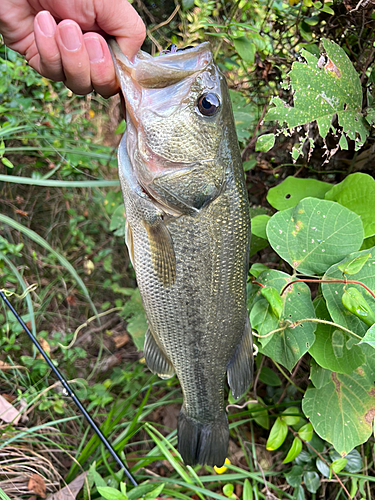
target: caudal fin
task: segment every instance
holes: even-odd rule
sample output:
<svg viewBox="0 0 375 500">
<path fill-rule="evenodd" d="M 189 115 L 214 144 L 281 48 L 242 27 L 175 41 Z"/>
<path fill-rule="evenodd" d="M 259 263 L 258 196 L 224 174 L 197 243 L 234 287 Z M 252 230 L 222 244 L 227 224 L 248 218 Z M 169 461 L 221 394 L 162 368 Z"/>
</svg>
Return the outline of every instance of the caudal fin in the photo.
<svg viewBox="0 0 375 500">
<path fill-rule="evenodd" d="M 182 457 L 185 464 L 193 466 L 197 464 L 215 466 L 221 467 L 224 463 L 228 451 L 229 435 L 227 416 L 223 413 L 222 417 L 212 422 L 202 423 L 188 416 L 181 409 L 178 422 L 178 450 Z"/>
</svg>

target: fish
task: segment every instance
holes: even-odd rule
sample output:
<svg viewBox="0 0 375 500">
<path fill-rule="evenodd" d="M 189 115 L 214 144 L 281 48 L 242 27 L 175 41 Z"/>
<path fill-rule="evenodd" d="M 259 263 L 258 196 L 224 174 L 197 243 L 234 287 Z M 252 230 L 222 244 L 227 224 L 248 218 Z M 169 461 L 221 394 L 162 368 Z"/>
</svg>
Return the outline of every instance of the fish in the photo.
<svg viewBox="0 0 375 500">
<path fill-rule="evenodd" d="M 126 219 L 125 240 L 134 269 L 148 324 L 144 346 L 144 356 L 149 370 L 165 379 L 177 374 L 183 394 L 183 402 L 178 420 L 178 451 L 186 465 L 206 464 L 221 467 L 228 454 L 229 430 L 225 407 L 225 384 L 226 376 L 234 399 L 241 397 L 249 387 L 253 377 L 253 341 L 246 304 L 246 289 L 249 261 L 250 231 L 249 205 L 239 147 L 227 84 L 224 76 L 216 65 L 208 42 L 183 50 L 166 51 L 155 58 L 141 50 L 131 61 L 124 55 L 115 41 L 111 39 L 110 46 L 117 77 L 125 103 L 127 128 L 118 148 L 119 176 L 124 199 Z"/>
</svg>

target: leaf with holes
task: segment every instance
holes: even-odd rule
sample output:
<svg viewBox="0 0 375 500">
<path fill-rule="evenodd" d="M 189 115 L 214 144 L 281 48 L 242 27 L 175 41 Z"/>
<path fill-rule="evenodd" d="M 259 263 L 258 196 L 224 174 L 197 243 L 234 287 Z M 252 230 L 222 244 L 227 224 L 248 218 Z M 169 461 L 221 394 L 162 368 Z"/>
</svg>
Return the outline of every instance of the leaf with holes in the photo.
<svg viewBox="0 0 375 500">
<path fill-rule="evenodd" d="M 349 374 L 364 363 L 365 359 L 364 355 L 360 347 L 349 342 L 352 338 L 348 333 L 334 326 L 320 323 L 318 323 L 315 333 L 316 339 L 309 352 L 318 364 L 322 367 L 336 372 Z M 314 302 L 316 316 L 320 319 L 328 321 L 332 321 L 325 302 L 323 299 L 319 299 Z"/>
<path fill-rule="evenodd" d="M 313 388 L 308 388 L 303 399 L 302 408 L 307 418 L 309 418 L 317 434 L 333 445 L 337 452 L 343 457 L 355 447 L 365 442 L 371 436 L 373 420 L 375 416 L 375 387 L 368 379 L 362 369 L 358 369 L 350 374 L 339 374 L 331 371 L 329 382 L 319 389 Z"/>
<path fill-rule="evenodd" d="M 375 196 L 375 180 L 370 175 L 362 173 L 355 173 L 349 175 L 340 183 L 332 187 L 332 189 L 325 194 L 325 199 L 337 202 L 361 216 L 364 229 L 364 237 L 366 238 L 375 235 L 375 220 L 374 216 Z"/>
<path fill-rule="evenodd" d="M 283 182 L 269 190 L 267 196 L 267 200 L 276 210 L 283 210 L 294 207 L 303 199 L 309 196 L 315 198 L 324 199 L 326 192 L 332 188 L 331 184 L 313 179 L 305 179 L 288 176 Z"/>
<path fill-rule="evenodd" d="M 314 332 L 317 326 L 312 321 L 294 325 L 298 320 L 316 317 L 311 299 L 310 288 L 303 282 L 289 286 L 282 296 L 282 309 L 279 320 L 272 311 L 270 304 L 261 296 L 261 290 L 258 291 L 253 300 L 253 307 L 250 314 L 250 320 L 252 327 L 262 335 L 267 335 L 271 330 L 282 329 L 267 337 L 258 339 L 261 344 L 260 351 L 282 365 L 291 370 L 297 362 L 314 342 L 315 338 Z M 262 272 L 256 280 L 260 283 L 275 290 L 280 294 L 284 286 L 291 281 L 291 277 L 287 274 L 280 271 L 272 270 Z M 262 310 L 263 316 L 259 314 Z"/>
<path fill-rule="evenodd" d="M 342 298 L 345 290 L 348 286 L 356 288 L 362 295 L 373 311 L 375 311 L 375 300 L 370 293 L 366 291 L 364 287 L 360 285 L 351 283 L 345 287 L 345 283 L 322 283 L 322 289 L 323 295 L 326 301 L 328 310 L 334 322 L 356 333 L 361 336 L 365 335 L 368 327 L 357 315 L 353 314 L 343 305 Z M 365 285 L 371 290 L 375 290 L 375 247 L 354 253 L 346 257 L 344 263 L 349 259 L 353 259 L 370 253 L 371 257 L 367 260 L 364 266 L 355 274 L 350 276 L 351 280 L 359 281 Z M 338 266 L 342 263 L 339 262 L 329 268 L 323 278 L 325 280 L 343 280 L 343 275 Z M 349 345 L 353 345 L 352 341 Z"/>
<path fill-rule="evenodd" d="M 315 121 L 317 122 L 320 135 L 324 139 L 330 130 L 337 132 L 332 123 L 333 117 L 337 115 L 339 124 L 343 131 L 340 143 L 340 148 L 347 149 L 347 142 L 346 137 L 354 141 L 356 150 L 362 147 L 368 135 L 368 127 L 362 112 L 362 90 L 359 77 L 345 51 L 338 45 L 332 41 L 323 38 L 322 42 L 325 53 L 319 59 L 304 49 L 301 53 L 306 62 L 294 62 L 289 77 L 292 90 L 294 94 L 294 106 L 290 107 L 278 97 L 273 98 L 271 102 L 275 107 L 270 109 L 264 120 L 276 120 L 281 124 L 286 123 L 288 128 L 294 128 Z M 312 150 L 314 143 L 310 140 L 310 147 Z M 307 133 L 300 141 L 307 139 Z"/>
<path fill-rule="evenodd" d="M 327 268 L 350 253 L 359 249 L 363 240 L 363 227 L 359 216 L 341 205 L 333 202 L 308 197 L 304 199 L 294 207 L 277 213 L 271 218 L 267 225 L 267 233 L 268 239 L 273 249 L 297 271 L 306 275 L 323 274 Z"/>
</svg>

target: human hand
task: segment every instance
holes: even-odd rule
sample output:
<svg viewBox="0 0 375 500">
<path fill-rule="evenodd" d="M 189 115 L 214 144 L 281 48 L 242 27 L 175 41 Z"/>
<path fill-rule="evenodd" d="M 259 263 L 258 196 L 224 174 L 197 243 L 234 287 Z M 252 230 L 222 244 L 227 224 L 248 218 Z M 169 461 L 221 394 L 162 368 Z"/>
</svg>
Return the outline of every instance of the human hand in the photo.
<svg viewBox="0 0 375 500">
<path fill-rule="evenodd" d="M 42 75 L 56 81 L 61 81 L 76 94 L 86 94 L 94 90 L 106 97 L 115 94 L 119 89 L 111 56 L 106 41 L 100 33 L 114 36 L 125 54 L 131 59 L 141 46 L 145 37 L 145 27 L 141 19 L 132 6 L 125 0 L 0 0 L 0 31 L 7 46 L 25 56 L 30 65 Z"/>
</svg>

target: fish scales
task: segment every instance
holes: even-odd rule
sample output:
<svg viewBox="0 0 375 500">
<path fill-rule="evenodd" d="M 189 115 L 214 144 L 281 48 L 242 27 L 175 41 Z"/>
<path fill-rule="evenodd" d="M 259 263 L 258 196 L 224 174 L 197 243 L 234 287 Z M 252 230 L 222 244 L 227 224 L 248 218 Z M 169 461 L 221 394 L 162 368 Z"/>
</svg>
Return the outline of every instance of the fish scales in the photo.
<svg viewBox="0 0 375 500">
<path fill-rule="evenodd" d="M 207 44 L 186 50 L 182 58 L 178 53 L 151 58 L 143 53 L 132 63 L 123 56 L 115 43 L 111 42 L 115 65 L 127 107 L 127 129 L 119 148 L 119 171 L 127 219 L 127 242 L 149 326 L 145 342 L 145 358 L 150 369 L 164 378 L 177 374 L 183 393 L 183 402 L 178 425 L 178 448 L 185 463 L 193 466 L 197 463 L 221 466 L 227 455 L 229 432 L 225 409 L 225 376 L 236 399 L 247 389 L 252 377 L 252 340 L 246 305 L 246 284 L 248 269 L 250 226 L 248 201 L 244 181 L 241 159 L 225 80 L 214 64 Z M 158 61 L 162 66 L 162 80 L 157 81 Z M 215 104 L 215 117 L 204 115 Z M 203 96 L 202 115 L 197 107 Z M 168 70 L 172 84 L 168 85 Z M 136 77 L 138 69 L 143 77 Z M 152 66 L 147 74 L 147 64 Z"/>
</svg>

